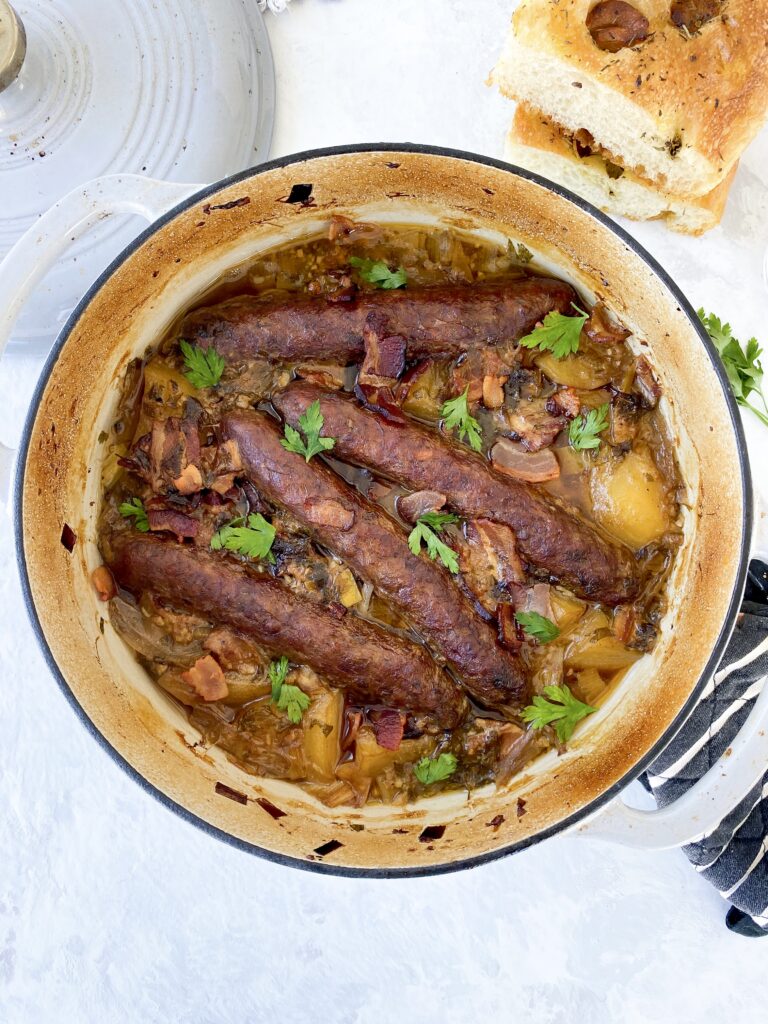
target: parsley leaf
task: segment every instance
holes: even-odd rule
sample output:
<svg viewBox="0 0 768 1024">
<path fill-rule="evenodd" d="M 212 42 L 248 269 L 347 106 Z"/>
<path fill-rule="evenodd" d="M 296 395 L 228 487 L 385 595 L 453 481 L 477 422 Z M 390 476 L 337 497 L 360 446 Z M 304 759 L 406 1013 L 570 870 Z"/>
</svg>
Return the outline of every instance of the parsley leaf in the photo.
<svg viewBox="0 0 768 1024">
<path fill-rule="evenodd" d="M 569 443 L 572 448 L 579 450 L 600 448 L 601 440 L 598 435 L 608 427 L 609 403 L 604 403 L 598 407 L 590 410 L 586 413 L 582 413 L 571 421 L 569 428 Z"/>
<path fill-rule="evenodd" d="M 538 695 L 533 698 L 533 703 L 522 710 L 521 717 L 535 729 L 540 729 L 550 724 L 554 724 L 556 734 L 561 743 L 566 743 L 572 735 L 576 725 L 579 721 L 598 709 L 576 699 L 567 686 L 549 685 L 544 688 L 544 696 Z"/>
<path fill-rule="evenodd" d="M 429 785 L 436 782 L 445 780 L 455 772 L 457 767 L 457 758 L 451 753 L 442 753 L 436 758 L 423 757 L 414 765 L 414 773 L 417 779 L 424 785 Z"/>
<path fill-rule="evenodd" d="M 545 316 L 541 326 L 537 327 L 529 334 L 520 339 L 519 344 L 526 348 L 538 348 L 543 351 L 551 351 L 555 359 L 562 359 L 578 352 L 582 328 L 589 315 L 573 304 L 573 308 L 577 310 L 577 316 L 567 316 L 555 311 L 551 311 Z"/>
<path fill-rule="evenodd" d="M 527 636 L 542 643 L 548 643 L 559 636 L 560 630 L 550 619 L 534 611 L 524 612 L 515 612 L 515 619 L 523 629 Z"/>
<path fill-rule="evenodd" d="M 370 259 L 352 256 L 348 262 L 357 270 L 364 281 L 384 290 L 396 289 L 405 286 L 407 282 L 407 276 L 405 270 L 401 267 L 394 271 L 390 270 L 386 262 L 382 260 L 375 261 Z"/>
<path fill-rule="evenodd" d="M 335 445 L 335 439 L 328 437 L 321 437 L 320 433 L 324 424 L 324 418 L 321 412 L 319 400 L 315 400 L 306 410 L 298 420 L 299 425 L 306 438 L 305 442 L 298 431 L 287 423 L 284 428 L 284 437 L 281 441 L 281 445 L 287 450 L 304 456 L 307 463 L 312 457 L 320 452 L 332 449 Z"/>
<path fill-rule="evenodd" d="M 210 547 L 212 551 L 224 549 L 244 555 L 252 559 L 266 559 L 273 564 L 275 560 L 271 548 L 275 538 L 276 530 L 260 513 L 251 513 L 247 520 L 247 525 L 243 525 L 242 517 L 234 519 L 219 529 L 211 538 Z"/>
<path fill-rule="evenodd" d="M 285 710 L 290 723 L 297 724 L 301 721 L 303 713 L 311 705 L 311 699 L 299 687 L 287 684 L 282 684 L 277 702 L 277 707 L 281 710 Z"/>
<path fill-rule="evenodd" d="M 149 526 L 147 514 L 142 500 L 135 496 L 128 501 L 124 502 L 119 505 L 119 511 L 122 516 L 126 518 L 133 518 L 135 528 L 141 532 L 149 532 Z"/>
<path fill-rule="evenodd" d="M 279 697 L 281 688 L 287 676 L 289 669 L 289 662 L 287 656 L 283 655 L 278 659 L 271 661 L 268 670 L 268 676 L 270 680 L 272 688 L 272 701 L 276 703 Z"/>
<path fill-rule="evenodd" d="M 438 538 L 437 533 L 449 524 L 458 522 L 458 517 L 452 514 L 436 512 L 428 512 L 420 517 L 408 537 L 408 545 L 414 556 L 420 553 L 422 542 L 426 544 L 428 556 L 433 560 L 439 557 L 443 564 L 454 574 L 458 573 L 458 559 L 455 551 Z"/>
<path fill-rule="evenodd" d="M 226 362 L 213 348 L 203 349 L 182 339 L 180 345 L 186 367 L 184 374 L 193 386 L 198 390 L 215 387 L 219 384 Z"/>
<path fill-rule="evenodd" d="M 461 395 L 443 403 L 440 414 L 447 429 L 457 428 L 460 441 L 466 439 L 470 447 L 475 451 L 480 451 L 482 447 L 482 435 L 480 425 L 476 419 L 469 413 L 468 398 L 469 384 Z"/>
<path fill-rule="evenodd" d="M 271 696 L 272 702 L 281 710 L 285 711 L 290 722 L 297 725 L 301 720 L 303 713 L 311 705 L 311 698 L 297 686 L 285 683 L 289 669 L 289 660 L 284 654 L 279 659 L 271 661 L 268 670 L 268 676 L 272 686 Z"/>
<path fill-rule="evenodd" d="M 706 315 L 703 309 L 698 309 L 698 315 L 718 351 L 727 375 L 733 393 L 738 404 L 748 408 L 759 418 L 764 425 L 768 426 L 768 416 L 748 401 L 750 394 L 755 393 L 759 395 L 766 412 L 768 412 L 768 404 L 762 390 L 763 369 L 760 360 L 762 350 L 754 337 L 750 338 L 745 350 L 732 334 L 729 323 L 724 324 L 713 314 Z"/>
</svg>

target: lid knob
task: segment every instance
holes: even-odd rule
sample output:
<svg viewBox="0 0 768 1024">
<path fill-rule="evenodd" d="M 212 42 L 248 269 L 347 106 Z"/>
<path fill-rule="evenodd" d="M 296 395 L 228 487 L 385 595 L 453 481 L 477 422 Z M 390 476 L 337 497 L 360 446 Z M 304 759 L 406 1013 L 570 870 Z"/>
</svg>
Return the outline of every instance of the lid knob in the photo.
<svg viewBox="0 0 768 1024">
<path fill-rule="evenodd" d="M 23 26 L 15 11 L 6 0 L 0 0 L 0 92 L 12 83 L 20 71 L 26 52 L 26 38 Z"/>
</svg>

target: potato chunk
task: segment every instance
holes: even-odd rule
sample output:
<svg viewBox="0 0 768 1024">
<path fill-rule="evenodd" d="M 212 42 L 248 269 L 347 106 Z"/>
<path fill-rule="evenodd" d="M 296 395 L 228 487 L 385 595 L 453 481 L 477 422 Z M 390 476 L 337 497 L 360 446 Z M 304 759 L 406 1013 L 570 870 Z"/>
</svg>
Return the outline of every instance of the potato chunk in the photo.
<svg viewBox="0 0 768 1024">
<path fill-rule="evenodd" d="M 663 535 L 670 528 L 670 508 L 662 478 L 650 454 L 644 451 L 632 451 L 619 461 L 609 461 L 596 466 L 590 477 L 590 487 L 594 516 L 601 525 L 633 549 L 640 549 Z"/>
<path fill-rule="evenodd" d="M 611 368 L 588 353 L 580 353 L 559 360 L 550 352 L 545 352 L 536 358 L 536 364 L 549 379 L 558 384 L 574 388 L 589 390 L 601 388 L 611 380 Z"/>
</svg>

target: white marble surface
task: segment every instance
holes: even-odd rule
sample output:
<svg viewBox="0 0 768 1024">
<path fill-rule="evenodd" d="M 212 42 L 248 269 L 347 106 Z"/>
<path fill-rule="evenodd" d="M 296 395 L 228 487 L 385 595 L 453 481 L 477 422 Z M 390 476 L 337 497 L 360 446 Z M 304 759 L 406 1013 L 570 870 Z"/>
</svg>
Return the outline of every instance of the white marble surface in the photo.
<svg viewBox="0 0 768 1024">
<path fill-rule="evenodd" d="M 737 1019 L 743 1024 L 765 1020 L 767 942 L 744 940 L 727 932 L 722 923 L 725 906 L 678 852 L 648 855 L 578 839 L 559 839 L 476 871 L 428 879 L 383 882 L 328 878 L 276 867 L 210 839 L 144 795 L 82 730 L 45 667 L 25 618 L 13 561 L 9 518 L 0 523 L 0 1022 L 78 1022 L 291 1022 L 459 1024 L 468 1020 L 645 1024 L 652 1022 Z M 278 118 L 273 154 L 354 141 L 420 141 L 497 154 L 511 106 L 483 86 L 511 8 L 510 0 L 294 0 L 283 15 L 268 18 L 278 72 Z M 760 258 L 768 237 L 768 133 L 764 133 L 743 160 L 723 226 L 699 241 L 671 235 L 656 223 L 631 228 L 690 296 L 730 319 L 740 332 L 768 339 Z M 15 442 L 39 364 L 8 360 L 0 366 L 0 440 Z M 767 485 L 766 435 L 747 419 L 756 478 Z"/>
</svg>

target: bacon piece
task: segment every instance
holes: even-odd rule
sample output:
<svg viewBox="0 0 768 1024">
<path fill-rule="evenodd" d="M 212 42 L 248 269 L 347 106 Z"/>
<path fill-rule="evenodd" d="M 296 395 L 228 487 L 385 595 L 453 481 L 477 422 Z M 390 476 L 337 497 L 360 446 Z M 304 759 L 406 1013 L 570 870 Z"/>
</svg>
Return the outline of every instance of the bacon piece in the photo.
<svg viewBox="0 0 768 1024">
<path fill-rule="evenodd" d="M 198 521 L 180 512 L 166 508 L 147 508 L 147 515 L 150 531 L 167 531 L 175 534 L 180 541 L 186 538 L 196 538 L 200 525 Z"/>
<path fill-rule="evenodd" d="M 388 709 L 380 711 L 372 712 L 371 715 L 376 741 L 382 748 L 390 750 L 398 750 L 402 741 L 406 717 L 402 712 Z"/>
<path fill-rule="evenodd" d="M 494 445 L 490 453 L 494 468 L 507 475 L 526 482 L 537 483 L 558 478 L 560 474 L 560 464 L 550 448 L 537 452 L 526 451 L 520 445 L 505 438 L 500 438 Z"/>
<path fill-rule="evenodd" d="M 525 575 L 516 547 L 514 533 L 509 527 L 484 519 L 467 522 L 465 530 L 467 543 L 460 549 L 460 565 L 465 581 L 486 610 L 493 613 L 498 600 L 497 588 L 524 582 Z"/>
<path fill-rule="evenodd" d="M 405 423 L 406 419 L 395 397 L 393 390 L 387 386 L 378 386 L 358 382 L 355 386 L 355 393 L 365 407 L 379 413 L 386 419 L 394 423 Z"/>
<path fill-rule="evenodd" d="M 226 698 L 229 692 L 222 668 L 212 656 L 206 655 L 196 661 L 192 667 L 181 675 L 182 680 L 192 687 L 197 695 L 206 701 L 216 701 Z"/>
<path fill-rule="evenodd" d="M 547 399 L 546 408 L 549 412 L 556 416 L 565 416 L 571 419 L 575 418 L 579 413 L 581 408 L 581 401 L 575 389 L 568 387 L 564 387 L 554 393 Z"/>
<path fill-rule="evenodd" d="M 227 627 L 222 626 L 212 630 L 203 643 L 203 647 L 214 655 L 223 668 L 229 670 L 239 670 L 243 667 L 258 667 L 264 665 L 264 658 L 256 648 L 246 639 Z"/>
<path fill-rule="evenodd" d="M 506 419 L 510 428 L 517 436 L 528 451 L 536 452 L 551 445 L 557 436 L 567 424 L 567 418 L 562 415 L 552 415 L 547 408 L 547 399 L 540 397 L 531 400 L 519 402 L 515 409 L 506 413 Z"/>
<path fill-rule="evenodd" d="M 515 354 L 514 350 L 489 347 L 484 349 L 471 349 L 452 369 L 452 385 L 454 394 L 460 394 L 468 388 L 467 400 L 471 404 L 482 399 L 487 408 L 500 408 L 504 400 L 502 385 L 507 381 Z M 485 402 L 486 390 L 491 400 L 500 396 L 499 404 L 491 406 Z"/>
<path fill-rule="evenodd" d="M 365 353 L 359 376 L 360 382 L 378 385 L 392 385 L 402 374 L 405 364 L 406 341 L 402 336 L 394 334 L 390 335 L 385 334 L 384 318 L 373 313 L 369 314 L 363 327 L 363 338 Z"/>
</svg>

